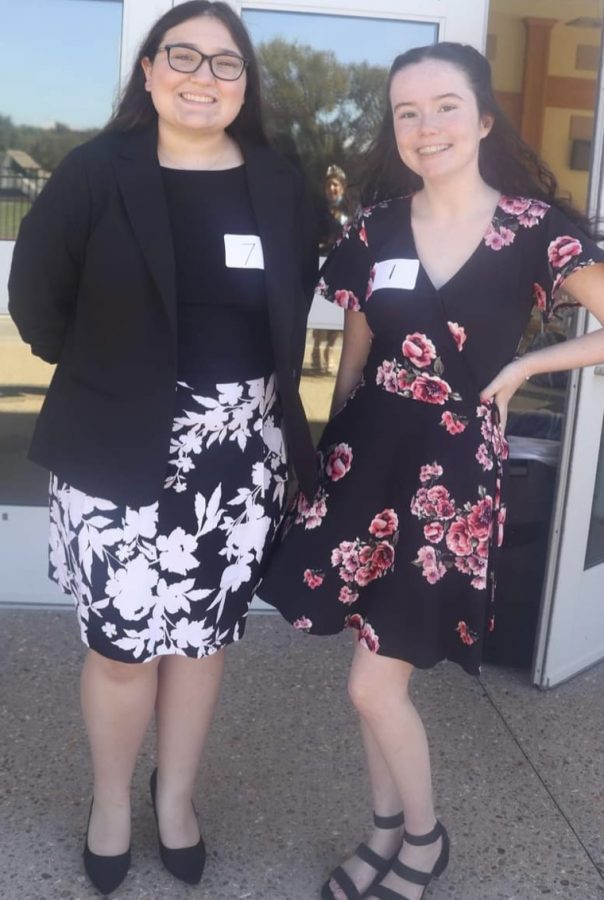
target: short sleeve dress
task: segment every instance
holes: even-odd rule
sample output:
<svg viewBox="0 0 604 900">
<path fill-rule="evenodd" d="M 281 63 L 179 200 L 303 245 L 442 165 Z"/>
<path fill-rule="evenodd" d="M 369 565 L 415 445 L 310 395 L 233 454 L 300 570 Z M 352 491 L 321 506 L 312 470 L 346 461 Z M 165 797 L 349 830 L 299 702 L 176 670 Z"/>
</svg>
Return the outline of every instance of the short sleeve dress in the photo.
<svg viewBox="0 0 604 900">
<path fill-rule="evenodd" d="M 502 542 L 506 511 L 502 496 L 507 449 L 495 403 L 481 403 L 479 393 L 514 355 L 534 305 L 548 318 L 571 299 L 557 290 L 577 268 L 604 261 L 604 253 L 557 208 L 537 200 L 503 196 L 483 240 L 459 270 L 439 290 L 434 287 L 419 262 L 411 228 L 411 197 L 395 198 L 362 211 L 332 251 L 323 268 L 319 289 L 329 301 L 364 313 L 374 337 L 361 382 L 327 426 L 319 444 L 321 481 L 311 504 L 300 494 L 293 499 L 259 596 L 278 608 L 296 628 L 315 634 L 328 634 L 353 626 L 367 649 L 426 668 L 447 657 L 472 674 L 478 674 L 485 631 L 494 627 L 494 596 L 497 548 Z"/>
</svg>

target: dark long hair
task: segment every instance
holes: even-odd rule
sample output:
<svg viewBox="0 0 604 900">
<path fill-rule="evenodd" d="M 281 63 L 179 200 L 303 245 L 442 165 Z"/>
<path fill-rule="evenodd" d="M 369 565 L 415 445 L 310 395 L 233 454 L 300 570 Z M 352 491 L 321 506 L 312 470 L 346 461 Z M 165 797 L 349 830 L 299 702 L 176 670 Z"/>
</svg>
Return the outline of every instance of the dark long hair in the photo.
<svg viewBox="0 0 604 900">
<path fill-rule="evenodd" d="M 129 78 L 116 109 L 105 127 L 105 131 L 126 131 L 151 125 L 157 121 L 157 114 L 149 94 L 145 89 L 145 76 L 140 62 L 146 57 L 153 60 L 167 31 L 176 26 L 199 16 L 211 17 L 221 22 L 227 29 L 242 55 L 248 62 L 245 101 L 236 119 L 226 130 L 236 139 L 241 138 L 263 146 L 267 144 L 263 123 L 259 69 L 254 49 L 247 31 L 240 18 L 227 3 L 208 0 L 189 0 L 172 8 L 155 22 L 140 46 Z"/>
<path fill-rule="evenodd" d="M 480 117 L 489 116 L 494 120 L 489 134 L 481 140 L 479 150 L 479 171 L 485 182 L 504 195 L 532 197 L 557 206 L 570 218 L 589 233 L 592 229 L 587 217 L 557 196 L 558 184 L 554 174 L 513 128 L 496 101 L 492 87 L 490 66 L 486 58 L 472 46 L 450 42 L 440 43 L 412 49 L 398 56 L 393 62 L 388 76 L 386 109 L 379 131 L 368 153 L 361 198 L 364 205 L 416 191 L 422 186 L 422 179 L 407 167 L 400 158 L 395 139 L 393 117 L 389 95 L 394 76 L 405 67 L 427 60 L 438 60 L 454 65 L 465 74 L 475 96 Z"/>
</svg>

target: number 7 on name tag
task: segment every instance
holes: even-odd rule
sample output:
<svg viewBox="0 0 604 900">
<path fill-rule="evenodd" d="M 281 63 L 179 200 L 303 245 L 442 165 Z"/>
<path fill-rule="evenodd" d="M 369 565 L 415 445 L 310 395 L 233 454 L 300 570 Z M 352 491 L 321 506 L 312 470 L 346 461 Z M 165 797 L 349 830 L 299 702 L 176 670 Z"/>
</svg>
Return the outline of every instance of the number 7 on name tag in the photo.
<svg viewBox="0 0 604 900">
<path fill-rule="evenodd" d="M 251 269 L 264 269 L 264 262 L 262 244 L 259 235 L 246 235 L 224 234 L 225 254 L 225 265 L 230 268 Z"/>
</svg>

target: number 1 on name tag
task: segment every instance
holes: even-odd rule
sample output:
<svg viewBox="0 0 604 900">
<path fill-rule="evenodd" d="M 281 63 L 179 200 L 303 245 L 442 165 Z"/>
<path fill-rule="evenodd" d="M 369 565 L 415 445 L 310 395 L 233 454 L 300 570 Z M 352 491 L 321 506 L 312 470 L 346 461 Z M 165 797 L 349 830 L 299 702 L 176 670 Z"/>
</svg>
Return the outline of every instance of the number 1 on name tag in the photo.
<svg viewBox="0 0 604 900">
<path fill-rule="evenodd" d="M 244 235 L 224 234 L 225 254 L 225 265 L 230 268 L 253 269 L 264 269 L 264 263 L 262 245 L 259 235 Z"/>
<path fill-rule="evenodd" d="M 373 291 L 386 288 L 395 289 L 413 289 L 416 283 L 419 267 L 419 260 L 415 259 L 391 259 L 376 263 L 374 268 Z"/>
</svg>

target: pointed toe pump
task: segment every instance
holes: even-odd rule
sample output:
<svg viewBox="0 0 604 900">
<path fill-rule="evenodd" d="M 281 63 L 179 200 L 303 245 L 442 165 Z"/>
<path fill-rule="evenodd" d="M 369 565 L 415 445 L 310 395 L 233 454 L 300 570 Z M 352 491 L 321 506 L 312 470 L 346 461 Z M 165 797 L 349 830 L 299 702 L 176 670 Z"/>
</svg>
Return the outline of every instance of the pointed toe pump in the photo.
<svg viewBox="0 0 604 900">
<path fill-rule="evenodd" d="M 89 880 L 98 891 L 105 896 L 111 894 L 122 883 L 128 872 L 131 862 L 131 851 L 129 847 L 125 853 L 113 856 L 97 855 L 90 850 L 88 842 L 88 831 L 94 800 L 91 803 L 86 832 L 83 854 L 84 867 Z"/>
<path fill-rule="evenodd" d="M 173 849 L 165 846 L 161 840 L 156 805 L 157 777 L 157 768 L 151 774 L 150 785 L 150 791 L 156 825 L 160 858 L 165 868 L 176 878 L 188 884 L 195 885 L 199 883 L 203 874 L 206 857 L 206 851 L 204 842 L 201 836 L 197 843 L 189 847 Z"/>
</svg>

